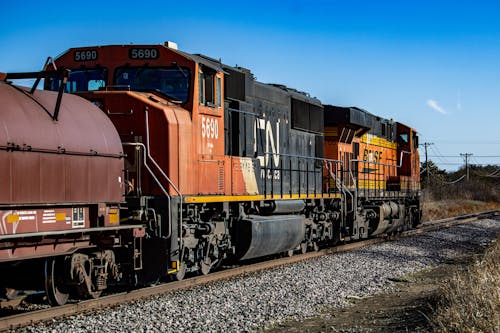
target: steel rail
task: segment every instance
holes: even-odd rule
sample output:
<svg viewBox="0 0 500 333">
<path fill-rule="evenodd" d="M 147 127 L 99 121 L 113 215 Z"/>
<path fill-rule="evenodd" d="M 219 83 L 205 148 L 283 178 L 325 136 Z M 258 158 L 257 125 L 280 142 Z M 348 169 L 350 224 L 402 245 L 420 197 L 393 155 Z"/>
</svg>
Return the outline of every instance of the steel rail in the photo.
<svg viewBox="0 0 500 333">
<path fill-rule="evenodd" d="M 279 267 L 331 254 L 349 251 L 395 239 L 408 237 L 428 232 L 459 225 L 500 214 L 497 210 L 487 211 L 432 221 L 424 222 L 416 229 L 405 231 L 394 237 L 383 236 L 337 246 L 313 252 L 287 257 L 280 258 L 216 272 L 203 276 L 196 276 L 180 281 L 161 284 L 156 286 L 148 287 L 101 297 L 97 299 L 86 300 L 76 303 L 18 314 L 0 318 L 0 332 L 17 328 L 40 322 L 48 321 L 81 313 L 87 313 L 129 302 L 171 292 L 195 287 L 214 282 L 231 279 L 239 276 Z"/>
</svg>

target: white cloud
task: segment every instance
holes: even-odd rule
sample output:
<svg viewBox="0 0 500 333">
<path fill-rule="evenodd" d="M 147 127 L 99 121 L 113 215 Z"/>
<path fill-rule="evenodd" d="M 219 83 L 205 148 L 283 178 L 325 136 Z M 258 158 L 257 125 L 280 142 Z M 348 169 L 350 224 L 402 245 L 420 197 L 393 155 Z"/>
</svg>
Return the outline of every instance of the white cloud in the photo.
<svg viewBox="0 0 500 333">
<path fill-rule="evenodd" d="M 442 114 L 447 114 L 448 112 L 439 105 L 435 100 L 430 99 L 428 100 L 427 101 L 427 105 L 434 110 Z"/>
</svg>

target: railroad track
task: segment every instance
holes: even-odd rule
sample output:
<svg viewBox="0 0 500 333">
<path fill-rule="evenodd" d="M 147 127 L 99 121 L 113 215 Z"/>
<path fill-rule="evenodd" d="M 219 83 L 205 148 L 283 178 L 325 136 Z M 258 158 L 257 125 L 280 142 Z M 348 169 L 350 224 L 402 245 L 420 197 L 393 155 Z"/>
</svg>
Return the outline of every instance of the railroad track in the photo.
<svg viewBox="0 0 500 333">
<path fill-rule="evenodd" d="M 87 300 L 72 304 L 27 312 L 0 318 L 0 331 L 23 327 L 37 322 L 41 322 L 106 308 L 156 295 L 194 287 L 209 283 L 232 278 L 242 275 L 290 264 L 330 254 L 348 251 L 383 242 L 392 237 L 380 237 L 342 245 L 314 252 L 271 260 L 212 273 L 205 276 L 197 276 L 178 282 L 173 282 L 126 292 L 117 293 L 97 299 Z M 393 238 L 407 237 L 431 231 L 467 223 L 500 214 L 498 211 L 488 211 L 432 221 L 424 222 L 419 228 L 401 233 Z M 12 305 L 20 299 L 16 299 L 8 302 L 3 302 L 2 306 Z"/>
</svg>

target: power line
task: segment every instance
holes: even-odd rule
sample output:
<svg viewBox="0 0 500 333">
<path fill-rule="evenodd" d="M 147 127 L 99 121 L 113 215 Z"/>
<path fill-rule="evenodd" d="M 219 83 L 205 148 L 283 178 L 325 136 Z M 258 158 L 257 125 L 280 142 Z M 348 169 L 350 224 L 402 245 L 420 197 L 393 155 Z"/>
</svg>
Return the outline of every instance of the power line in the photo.
<svg viewBox="0 0 500 333">
<path fill-rule="evenodd" d="M 482 141 L 445 141 L 433 140 L 439 144 L 452 145 L 458 144 L 462 145 L 463 144 L 477 145 L 494 144 L 492 145 L 500 144 L 500 140 Z"/>
<path fill-rule="evenodd" d="M 436 156 L 441 162 L 445 163 L 447 162 L 437 148 L 438 147 L 431 147 L 433 146 L 430 147 L 432 151 L 433 151 L 438 155 Z"/>
<path fill-rule="evenodd" d="M 468 164 L 469 158 L 474 154 L 470 153 L 461 153 L 460 156 L 463 156 L 465 158 L 466 174 L 466 180 L 469 181 L 469 162 Z"/>
<path fill-rule="evenodd" d="M 434 145 L 434 143 L 425 142 L 425 143 L 418 145 L 420 146 L 424 146 L 425 150 L 425 158 L 426 182 L 426 187 L 429 188 L 430 180 L 429 170 L 428 163 L 428 147 L 432 145 Z"/>
<path fill-rule="evenodd" d="M 429 155 L 429 157 L 453 158 L 460 158 L 462 154 L 458 155 Z M 500 158 L 500 155 L 474 155 L 475 158 Z"/>
</svg>

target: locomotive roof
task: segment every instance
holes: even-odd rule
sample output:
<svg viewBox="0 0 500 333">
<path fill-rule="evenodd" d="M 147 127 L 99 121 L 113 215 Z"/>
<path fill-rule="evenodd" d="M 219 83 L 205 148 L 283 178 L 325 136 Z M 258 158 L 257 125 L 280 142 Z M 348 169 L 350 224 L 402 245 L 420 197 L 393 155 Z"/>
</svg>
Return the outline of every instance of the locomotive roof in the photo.
<svg viewBox="0 0 500 333">
<path fill-rule="evenodd" d="M 325 124 L 342 123 L 347 123 L 356 125 L 367 128 L 374 128 L 374 123 L 381 122 L 391 122 L 391 121 L 377 116 L 361 108 L 355 107 L 344 107 L 329 105 L 324 105 L 325 111 Z"/>
</svg>

